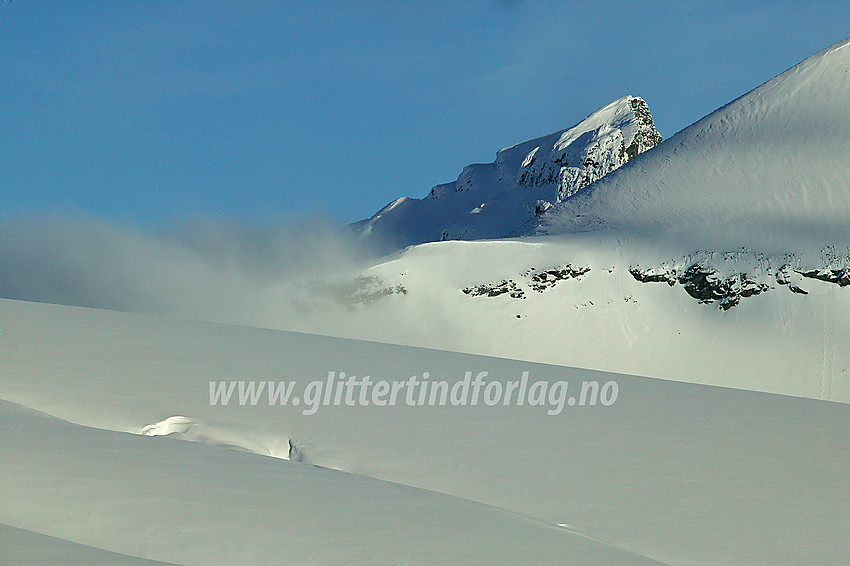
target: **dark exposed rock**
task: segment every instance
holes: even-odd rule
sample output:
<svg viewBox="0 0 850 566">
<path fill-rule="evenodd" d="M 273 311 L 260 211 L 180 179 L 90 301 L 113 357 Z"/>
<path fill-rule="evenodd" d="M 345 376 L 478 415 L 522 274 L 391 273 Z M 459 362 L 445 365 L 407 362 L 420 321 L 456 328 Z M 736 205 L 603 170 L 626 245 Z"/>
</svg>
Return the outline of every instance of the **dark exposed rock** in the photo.
<svg viewBox="0 0 850 566">
<path fill-rule="evenodd" d="M 741 299 L 761 294 L 771 289 L 772 280 L 779 286 L 786 286 L 793 294 L 808 295 L 808 291 L 802 287 L 804 279 L 814 279 L 844 287 L 850 286 L 850 266 L 846 266 L 849 259 L 842 256 L 837 259 L 834 255 L 824 257 L 827 267 L 819 269 L 792 267 L 799 264 L 799 259 L 792 256 L 784 258 L 789 261 L 774 271 L 769 267 L 769 263 L 754 268 L 762 274 L 758 276 L 742 272 L 721 274 L 718 270 L 710 266 L 712 259 L 694 261 L 683 271 L 679 271 L 672 260 L 660 267 L 645 269 L 638 266 L 631 267 L 629 271 L 636 280 L 644 283 L 665 282 L 671 286 L 681 284 L 689 295 L 702 303 L 718 303 L 722 309 L 727 310 L 740 304 Z M 740 252 L 724 254 L 724 261 L 738 260 Z M 753 256 L 760 261 L 765 261 L 765 256 Z"/>
<path fill-rule="evenodd" d="M 842 287 L 850 285 L 850 268 L 846 267 L 839 269 L 833 269 L 809 270 L 803 271 L 799 270 L 796 272 L 805 277 L 815 279 L 831 283 L 837 284 Z"/>
<path fill-rule="evenodd" d="M 568 279 L 577 279 L 590 271 L 589 267 L 577 267 L 569 264 L 543 269 L 537 269 L 533 268 L 521 274 L 522 278 L 526 280 L 527 284 L 532 290 L 541 293 Z M 495 297 L 507 294 L 512 298 L 519 299 L 526 299 L 526 293 L 514 279 L 507 279 L 498 282 L 475 285 L 462 289 L 464 293 L 471 296 L 480 296 Z"/>
<path fill-rule="evenodd" d="M 794 293 L 806 295 L 809 292 L 798 285 L 802 277 L 799 273 L 792 269 L 789 264 L 784 265 L 776 272 L 775 277 L 778 284 L 786 286 Z"/>
<path fill-rule="evenodd" d="M 642 270 L 636 267 L 629 268 L 630 273 L 637 281 L 645 283 L 652 282 L 666 282 L 669 286 L 674 286 L 677 281 L 676 270 L 674 269 L 669 271 L 650 269 Z"/>
<path fill-rule="evenodd" d="M 549 288 L 553 287 L 561 281 L 573 278 L 578 278 L 590 271 L 590 267 L 577 267 L 567 264 L 568 265 L 538 271 L 533 269 L 524 274 L 529 280 L 531 288 L 535 291 L 542 292 Z"/>
<path fill-rule="evenodd" d="M 635 158 L 638 154 L 651 148 L 658 144 L 662 141 L 662 136 L 655 128 L 649 108 L 646 102 L 639 98 L 633 98 L 630 103 L 636 117 L 636 120 L 640 126 L 631 143 L 628 147 L 623 147 L 629 161 Z"/>
<path fill-rule="evenodd" d="M 705 304 L 718 302 L 722 310 L 727 310 L 739 304 L 741 299 L 758 295 L 771 289 L 768 284 L 759 282 L 754 276 L 746 273 L 733 274 L 723 278 L 716 269 L 702 265 L 698 263 L 693 263 L 679 275 L 675 268 L 647 269 L 643 270 L 637 267 L 632 267 L 629 271 L 635 279 L 641 282 L 664 282 L 671 286 L 681 284 L 690 296 Z"/>
<path fill-rule="evenodd" d="M 471 296 L 479 296 L 496 297 L 508 293 L 510 297 L 517 299 L 522 299 L 526 298 L 523 290 L 519 288 L 516 282 L 512 280 L 503 280 L 496 283 L 482 284 L 462 289 L 464 293 Z"/>
<path fill-rule="evenodd" d="M 725 289 L 722 281 L 718 278 L 716 270 L 709 268 L 705 268 L 698 264 L 692 264 L 682 275 L 678 280 L 682 284 L 689 295 L 703 303 L 707 303 L 724 298 L 726 289 Z"/>
</svg>

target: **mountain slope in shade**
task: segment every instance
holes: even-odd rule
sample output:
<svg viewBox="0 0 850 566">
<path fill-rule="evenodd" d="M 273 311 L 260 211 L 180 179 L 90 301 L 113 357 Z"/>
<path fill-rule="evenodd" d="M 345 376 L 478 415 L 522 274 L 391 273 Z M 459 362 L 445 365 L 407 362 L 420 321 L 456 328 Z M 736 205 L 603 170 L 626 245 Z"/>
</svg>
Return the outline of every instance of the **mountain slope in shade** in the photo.
<svg viewBox="0 0 850 566">
<path fill-rule="evenodd" d="M 737 245 L 759 244 L 791 248 L 799 238 L 815 239 L 825 244 L 850 242 L 850 85 L 850 39 L 822 51 L 673 136 L 651 152 L 640 157 L 544 214 L 533 231 L 538 234 L 553 234 L 609 228 L 649 231 L 660 230 L 686 236 L 704 246 L 719 241 Z"/>
<path fill-rule="evenodd" d="M 0 557 L 4 564 L 15 564 L 15 566 L 47 566 L 53 564 L 61 564 L 65 566 L 176 566 L 178 565 L 120 554 L 99 548 L 75 543 L 59 538 L 51 537 L 30 531 L 0 524 Z"/>
<path fill-rule="evenodd" d="M 143 559 L 111 552 L 98 548 L 70 542 L 66 540 L 0 524 L 0 557 L 4 564 L 13 564 L 17 566 L 44 566 L 58 564 L 65 566 L 177 566 L 168 563 Z"/>
<path fill-rule="evenodd" d="M 493 163 L 468 165 L 456 181 L 434 187 L 424 199 L 399 198 L 370 218 L 354 225 L 362 237 L 393 247 L 443 240 L 494 238 L 507 236 L 532 220 L 543 211 L 573 195 L 661 141 L 646 103 L 641 98 L 626 96 L 600 109 L 575 126 L 501 150 Z"/>
</svg>

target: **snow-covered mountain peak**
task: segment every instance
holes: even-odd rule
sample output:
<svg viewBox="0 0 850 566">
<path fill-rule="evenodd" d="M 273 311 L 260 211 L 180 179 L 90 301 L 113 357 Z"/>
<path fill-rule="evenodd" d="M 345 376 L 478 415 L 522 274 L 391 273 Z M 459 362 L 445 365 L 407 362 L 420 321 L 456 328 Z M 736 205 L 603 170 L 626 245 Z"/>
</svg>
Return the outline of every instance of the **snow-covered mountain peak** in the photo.
<svg viewBox="0 0 850 566">
<path fill-rule="evenodd" d="M 576 126 L 564 131 L 550 149 L 537 146 L 523 158 L 517 176 L 517 186 L 524 188 L 555 185 L 557 191 L 551 204 L 557 204 L 661 141 L 661 137 L 655 128 L 646 102 L 636 97 L 628 96 L 617 100 L 597 111 Z M 497 163 L 511 162 L 503 154 L 510 153 L 510 149 L 499 152 Z"/>
<path fill-rule="evenodd" d="M 671 137 L 657 150 L 645 155 L 568 200 L 559 203 L 534 222 L 536 234 L 570 233 L 608 228 L 657 231 L 685 234 L 704 245 L 723 237 L 722 245 L 789 245 L 802 239 L 827 243 L 845 242 L 850 234 L 850 154 L 847 149 L 850 124 L 850 39 L 820 52 Z"/>
<path fill-rule="evenodd" d="M 661 141 L 645 100 L 627 95 L 599 109 L 577 125 L 500 150 L 493 163 L 467 165 L 455 182 L 435 186 L 424 199 L 397 199 L 370 218 L 355 225 L 363 237 L 379 239 L 393 248 L 426 242 L 453 239 L 499 238 L 510 235 L 533 220 L 535 216 L 579 191 Z"/>
</svg>

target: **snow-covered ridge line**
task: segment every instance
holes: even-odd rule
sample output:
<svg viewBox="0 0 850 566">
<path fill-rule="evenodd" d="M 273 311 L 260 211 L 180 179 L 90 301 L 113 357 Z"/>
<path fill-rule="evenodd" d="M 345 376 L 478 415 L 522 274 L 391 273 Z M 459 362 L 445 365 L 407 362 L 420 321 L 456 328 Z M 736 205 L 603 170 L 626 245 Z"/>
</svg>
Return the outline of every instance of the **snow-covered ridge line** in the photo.
<svg viewBox="0 0 850 566">
<path fill-rule="evenodd" d="M 563 132 L 552 148 L 546 153 L 547 146 L 538 145 L 525 156 L 516 175 L 516 186 L 523 188 L 556 186 L 557 192 L 554 199 L 539 203 L 537 209 L 540 213 L 550 206 L 563 201 L 595 181 L 662 141 L 661 137 L 654 126 L 648 106 L 644 100 L 634 97 L 626 97 L 610 104 L 594 113 L 579 125 Z M 506 174 L 511 174 L 510 167 L 513 157 L 510 150 L 502 150 L 497 156 L 497 167 Z"/>
<path fill-rule="evenodd" d="M 710 114 L 666 140 L 656 151 L 648 152 L 541 215 L 527 232 L 539 235 L 573 233 L 608 229 L 659 234 L 671 240 L 686 238 L 708 247 L 770 245 L 792 251 L 802 242 L 847 244 L 850 237 L 850 167 L 846 146 L 850 135 L 850 52 L 848 39 L 811 57 Z"/>
<path fill-rule="evenodd" d="M 601 108 L 575 126 L 499 150 L 493 163 L 467 165 L 456 181 L 435 186 L 424 199 L 398 198 L 370 218 L 354 225 L 361 237 L 384 245 L 389 249 L 433 241 L 506 237 L 549 208 L 565 200 L 660 142 L 661 138 L 654 125 L 648 105 L 640 97 L 626 96 Z"/>
</svg>

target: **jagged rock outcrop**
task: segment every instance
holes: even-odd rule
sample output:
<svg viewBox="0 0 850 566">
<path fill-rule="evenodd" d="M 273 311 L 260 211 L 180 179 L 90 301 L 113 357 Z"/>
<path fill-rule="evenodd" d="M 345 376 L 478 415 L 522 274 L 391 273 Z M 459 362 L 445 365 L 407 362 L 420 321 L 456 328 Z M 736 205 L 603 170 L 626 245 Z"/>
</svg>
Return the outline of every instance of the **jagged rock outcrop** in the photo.
<svg viewBox="0 0 850 566">
<path fill-rule="evenodd" d="M 732 273 L 724 276 L 716 269 L 696 262 L 680 273 L 677 269 L 641 269 L 633 266 L 629 271 L 635 279 L 643 283 L 656 282 L 665 282 L 672 287 L 679 283 L 689 295 L 700 302 L 706 304 L 717 303 L 722 310 L 727 310 L 738 305 L 742 298 L 758 295 L 771 289 L 770 285 L 760 280 L 754 275 L 746 273 Z"/>
<path fill-rule="evenodd" d="M 813 279 L 843 287 L 850 286 L 850 257 L 824 254 L 822 260 L 826 266 L 818 269 L 800 267 L 801 260 L 792 253 L 773 257 L 744 250 L 724 253 L 697 252 L 679 261 L 669 261 L 657 267 L 645 268 L 633 265 L 629 270 L 634 279 L 642 283 L 666 283 L 671 287 L 679 285 L 693 298 L 704 304 L 718 304 L 724 311 L 737 306 L 743 298 L 759 295 L 776 287 L 786 287 L 794 294 L 808 295 L 809 291 L 804 288 L 805 279 Z M 747 265 L 750 269 L 740 270 L 742 265 Z"/>
<path fill-rule="evenodd" d="M 826 269 L 801 271 L 797 272 L 804 277 L 815 279 L 831 283 L 837 284 L 842 287 L 850 285 L 850 268 Z"/>
<path fill-rule="evenodd" d="M 550 150 L 537 146 L 526 155 L 518 173 L 517 186 L 523 188 L 546 186 L 554 186 L 556 190 L 551 204 L 559 203 L 663 140 L 655 128 L 648 106 L 644 100 L 633 96 L 614 103 L 614 113 L 623 113 L 629 118 L 619 117 L 604 121 L 594 128 L 575 128 L 565 131 Z"/>
<path fill-rule="evenodd" d="M 538 293 L 542 293 L 569 279 L 579 279 L 590 271 L 590 266 L 573 266 L 571 263 L 542 269 L 532 268 L 527 270 L 520 274 L 519 282 L 513 279 L 507 279 L 496 282 L 480 284 L 464 288 L 463 293 L 475 297 L 481 296 L 496 297 L 506 294 L 515 299 L 525 299 L 527 295 L 524 289 L 529 289 Z"/>
</svg>

